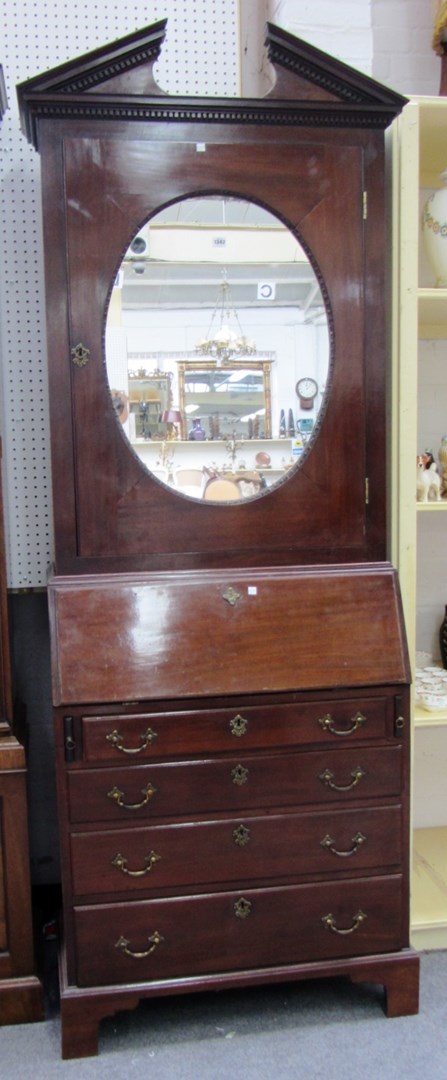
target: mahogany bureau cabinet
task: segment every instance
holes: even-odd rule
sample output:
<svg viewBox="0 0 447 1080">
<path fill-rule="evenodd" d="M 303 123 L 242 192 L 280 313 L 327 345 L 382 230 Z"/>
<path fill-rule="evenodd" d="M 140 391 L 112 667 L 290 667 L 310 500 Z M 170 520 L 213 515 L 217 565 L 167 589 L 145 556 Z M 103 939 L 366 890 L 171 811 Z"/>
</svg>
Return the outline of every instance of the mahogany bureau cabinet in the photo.
<svg viewBox="0 0 447 1080">
<path fill-rule="evenodd" d="M 99 1020 L 146 997 L 332 975 L 382 985 L 388 1015 L 411 1014 L 418 1009 L 418 958 L 409 947 L 409 668 L 398 584 L 386 548 L 387 202 L 384 132 L 406 100 L 269 23 L 265 39 L 276 82 L 264 99 L 176 97 L 160 91 L 151 72 L 165 36 L 163 21 L 18 86 L 23 129 L 42 157 L 56 554 L 49 592 L 64 912 L 61 987 L 62 1050 L 66 1058 L 96 1053 Z M 119 363 L 109 366 L 110 312 L 115 309 L 121 274 L 133 303 L 133 253 L 145 256 L 136 271 L 153 277 L 149 305 L 155 309 L 168 243 L 198 249 L 202 236 L 187 229 L 200 210 L 202 231 L 219 204 L 245 237 L 243 222 L 263 223 L 271 244 L 290 242 L 313 274 L 313 334 L 324 313 L 328 363 L 322 378 L 307 351 L 304 360 L 288 359 L 293 388 L 286 402 L 279 394 L 285 378 L 278 358 L 262 361 L 272 377 L 261 414 L 272 421 L 253 447 L 231 432 L 195 447 L 174 429 L 191 382 L 208 390 L 226 375 L 241 381 L 261 370 L 244 335 L 231 352 L 229 334 L 201 342 L 199 360 L 171 345 L 169 378 L 162 361 L 149 374 L 140 359 L 119 384 Z M 153 450 L 129 426 L 136 410 L 151 401 L 162 427 L 156 468 L 141 457 Z M 202 461 L 204 495 L 176 490 L 173 457 L 190 461 Z M 298 440 L 294 419 L 279 430 L 283 452 L 272 478 L 279 407 L 289 416 L 299 390 Z M 208 483 L 233 475 L 234 501 L 209 498 Z M 211 258 L 196 256 L 203 294 Z M 228 244 L 230 269 L 233 234 L 225 232 L 222 218 L 216 246 Z M 244 469 L 250 470 L 248 497 L 241 497 Z M 223 471 L 217 458 L 222 447 L 231 459 Z M 185 368 L 193 372 L 186 389 L 179 380 Z M 156 397 L 164 378 L 167 397 Z"/>
</svg>

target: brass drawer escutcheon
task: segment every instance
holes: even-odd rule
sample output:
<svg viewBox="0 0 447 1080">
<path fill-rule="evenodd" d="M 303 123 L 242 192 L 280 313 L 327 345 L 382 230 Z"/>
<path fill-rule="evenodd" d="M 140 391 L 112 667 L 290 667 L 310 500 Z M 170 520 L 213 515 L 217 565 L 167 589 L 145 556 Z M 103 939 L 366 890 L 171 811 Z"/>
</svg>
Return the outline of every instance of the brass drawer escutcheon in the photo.
<svg viewBox="0 0 447 1080">
<path fill-rule="evenodd" d="M 337 934 L 345 936 L 354 932 L 360 927 L 367 917 L 365 913 L 361 910 L 359 910 L 353 919 L 353 925 L 346 929 L 341 929 L 336 926 L 335 916 L 331 913 L 321 918 L 325 927 Z"/>
<path fill-rule="evenodd" d="M 156 862 L 160 861 L 161 857 L 152 850 L 144 859 L 145 864 L 143 868 L 139 870 L 129 870 L 127 864 L 127 859 L 122 854 L 118 853 L 112 860 L 112 865 L 116 867 L 119 871 L 132 877 L 141 877 L 151 872 L 152 869 Z"/>
<path fill-rule="evenodd" d="M 244 767 L 239 763 L 231 772 L 231 777 L 234 784 L 240 786 L 247 782 L 248 777 L 249 773 L 248 769 Z"/>
<path fill-rule="evenodd" d="M 249 842 L 250 838 L 250 830 L 242 824 L 241 824 L 233 830 L 233 838 L 236 844 L 241 847 L 245 846 Z"/>
<path fill-rule="evenodd" d="M 146 951 L 132 951 L 129 947 L 129 941 L 122 935 L 115 944 L 115 947 L 121 950 L 126 955 L 132 958 L 139 959 L 143 959 L 151 955 L 159 944 L 165 940 L 161 934 L 156 930 L 153 935 L 147 939 L 149 940 L 150 946 Z"/>
<path fill-rule="evenodd" d="M 159 736 L 151 728 L 147 728 L 146 732 L 140 736 L 141 741 L 141 745 L 134 748 L 123 746 L 123 737 L 116 729 L 106 735 L 106 741 L 112 744 L 117 750 L 126 754 L 137 754 L 145 750 Z"/>
<path fill-rule="evenodd" d="M 115 786 L 107 793 L 107 797 L 111 799 L 119 806 L 127 810 L 137 810 L 147 805 L 157 790 L 150 781 L 146 786 L 147 787 L 142 789 L 143 799 L 140 803 L 128 804 L 124 802 L 124 793 L 120 789 Z"/>
<path fill-rule="evenodd" d="M 359 766 L 351 771 L 352 782 L 346 785 L 337 785 L 334 780 L 334 775 L 331 770 L 327 768 L 319 775 L 319 779 L 327 786 L 336 791 L 341 792 L 345 792 L 353 789 L 365 775 L 364 770 Z"/>
<path fill-rule="evenodd" d="M 359 711 L 357 711 L 350 721 L 351 726 L 346 729 L 339 729 L 335 727 L 333 719 L 330 713 L 319 719 L 318 722 L 325 731 L 328 731 L 332 734 L 341 737 L 351 736 L 362 724 L 366 723 L 366 717 Z"/>
<path fill-rule="evenodd" d="M 248 900 L 242 897 L 236 901 L 234 905 L 234 910 L 236 917 L 243 919 L 247 918 L 251 914 L 252 905 L 251 901 Z"/>
<path fill-rule="evenodd" d="M 353 848 L 342 852 L 335 847 L 335 842 L 329 833 L 320 841 L 321 846 L 335 855 L 342 858 L 351 856 L 358 850 L 360 846 L 366 842 L 366 837 L 359 831 L 352 839 Z"/>
<path fill-rule="evenodd" d="M 243 736 L 246 732 L 248 727 L 248 721 L 239 714 L 237 714 L 230 722 L 230 728 L 231 732 L 234 736 L 239 737 Z"/>
</svg>

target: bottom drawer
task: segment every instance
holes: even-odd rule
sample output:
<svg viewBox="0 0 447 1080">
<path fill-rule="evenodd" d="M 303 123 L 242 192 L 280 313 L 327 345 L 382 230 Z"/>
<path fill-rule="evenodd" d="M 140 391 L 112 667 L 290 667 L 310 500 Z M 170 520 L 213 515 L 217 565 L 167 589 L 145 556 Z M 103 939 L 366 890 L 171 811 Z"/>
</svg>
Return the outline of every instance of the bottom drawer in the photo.
<svg viewBox="0 0 447 1080">
<path fill-rule="evenodd" d="M 231 892 L 111 905 L 98 905 L 75 908 L 75 918 L 78 964 L 77 981 L 79 986 L 132 983 L 173 977 L 212 973 L 392 951 L 404 947 L 401 876 L 396 875 L 323 884 Z"/>
</svg>

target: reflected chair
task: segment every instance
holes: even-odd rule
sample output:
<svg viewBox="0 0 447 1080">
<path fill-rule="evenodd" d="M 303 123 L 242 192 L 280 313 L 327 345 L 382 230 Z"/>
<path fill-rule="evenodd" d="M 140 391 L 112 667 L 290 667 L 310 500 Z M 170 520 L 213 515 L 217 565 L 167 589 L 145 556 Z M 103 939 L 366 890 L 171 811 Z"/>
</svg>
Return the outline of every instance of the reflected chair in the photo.
<svg viewBox="0 0 447 1080">
<path fill-rule="evenodd" d="M 201 498 L 205 479 L 202 469 L 194 468 L 189 468 L 185 466 L 180 466 L 174 470 L 174 482 L 176 487 L 184 494 L 197 498 Z"/>
<path fill-rule="evenodd" d="M 238 484 L 231 480 L 216 478 L 208 481 L 204 493 L 203 498 L 208 501 L 224 502 L 235 501 L 240 501 L 241 497 L 241 493 Z"/>
<path fill-rule="evenodd" d="M 156 467 L 154 468 L 150 468 L 150 471 L 153 476 L 167 484 L 169 479 L 169 472 L 167 468 L 161 467 Z"/>
</svg>

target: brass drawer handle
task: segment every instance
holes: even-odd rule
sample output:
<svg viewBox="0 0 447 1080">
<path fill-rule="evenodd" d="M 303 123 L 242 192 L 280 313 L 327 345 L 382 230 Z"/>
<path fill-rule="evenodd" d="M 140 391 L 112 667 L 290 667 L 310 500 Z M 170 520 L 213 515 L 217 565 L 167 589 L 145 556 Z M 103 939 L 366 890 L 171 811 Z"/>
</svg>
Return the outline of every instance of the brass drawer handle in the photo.
<svg viewBox="0 0 447 1080">
<path fill-rule="evenodd" d="M 323 923 L 326 928 L 340 935 L 347 935 L 356 931 L 367 918 L 366 914 L 361 910 L 359 910 L 353 919 L 353 925 L 346 929 L 341 929 L 336 926 L 335 918 L 332 913 L 330 913 L 321 918 Z"/>
<path fill-rule="evenodd" d="M 248 721 L 239 714 L 237 714 L 230 722 L 230 729 L 232 734 L 237 737 L 240 737 L 246 733 L 248 726 Z"/>
<path fill-rule="evenodd" d="M 342 858 L 351 856 L 357 851 L 362 844 L 366 842 L 366 837 L 359 831 L 352 839 L 353 846 L 351 849 L 344 851 L 337 850 L 335 846 L 335 842 L 328 833 L 320 842 L 321 846 L 335 855 Z"/>
<path fill-rule="evenodd" d="M 331 770 L 327 768 L 320 774 L 319 779 L 325 784 L 333 790 L 340 792 L 345 792 L 353 789 L 359 782 L 365 774 L 364 770 L 359 766 L 351 771 L 352 782 L 346 785 L 337 785 L 334 781 L 334 775 Z"/>
<path fill-rule="evenodd" d="M 329 731 L 334 735 L 342 737 L 352 735 L 362 724 L 366 722 L 366 717 L 358 710 L 355 715 L 350 719 L 351 727 L 347 729 L 337 729 L 334 725 L 333 717 L 329 713 L 324 716 L 317 721 L 325 731 Z"/>
<path fill-rule="evenodd" d="M 137 754 L 143 751 L 152 744 L 154 740 L 158 737 L 157 733 L 155 732 L 149 727 L 140 737 L 141 741 L 141 745 L 134 748 L 123 746 L 123 737 L 116 729 L 106 735 L 106 740 L 114 746 L 117 750 L 126 754 Z"/>
<path fill-rule="evenodd" d="M 127 956 L 137 959 L 145 958 L 152 954 L 156 948 L 164 939 L 158 931 L 155 931 L 153 935 L 147 939 L 149 940 L 150 946 L 146 951 L 132 951 L 129 947 L 129 941 L 124 936 L 120 936 L 119 940 L 115 943 L 115 947 L 120 949 Z"/>
<path fill-rule="evenodd" d="M 234 784 L 241 786 L 247 781 L 249 772 L 247 768 L 239 764 L 231 771 L 231 777 Z"/>
<path fill-rule="evenodd" d="M 116 867 L 119 871 L 132 877 L 141 877 L 151 872 L 152 868 L 161 858 L 161 856 L 152 851 L 144 858 L 145 866 L 139 870 L 129 870 L 127 864 L 127 859 L 122 854 L 118 853 L 112 860 L 112 865 Z"/>
<path fill-rule="evenodd" d="M 141 802 L 132 804 L 126 804 L 124 801 L 124 793 L 120 789 L 115 786 L 107 793 L 107 797 L 111 798 L 117 805 L 126 810 L 137 810 L 147 805 L 157 790 L 150 781 L 146 787 L 142 789 L 143 799 Z"/>
</svg>

